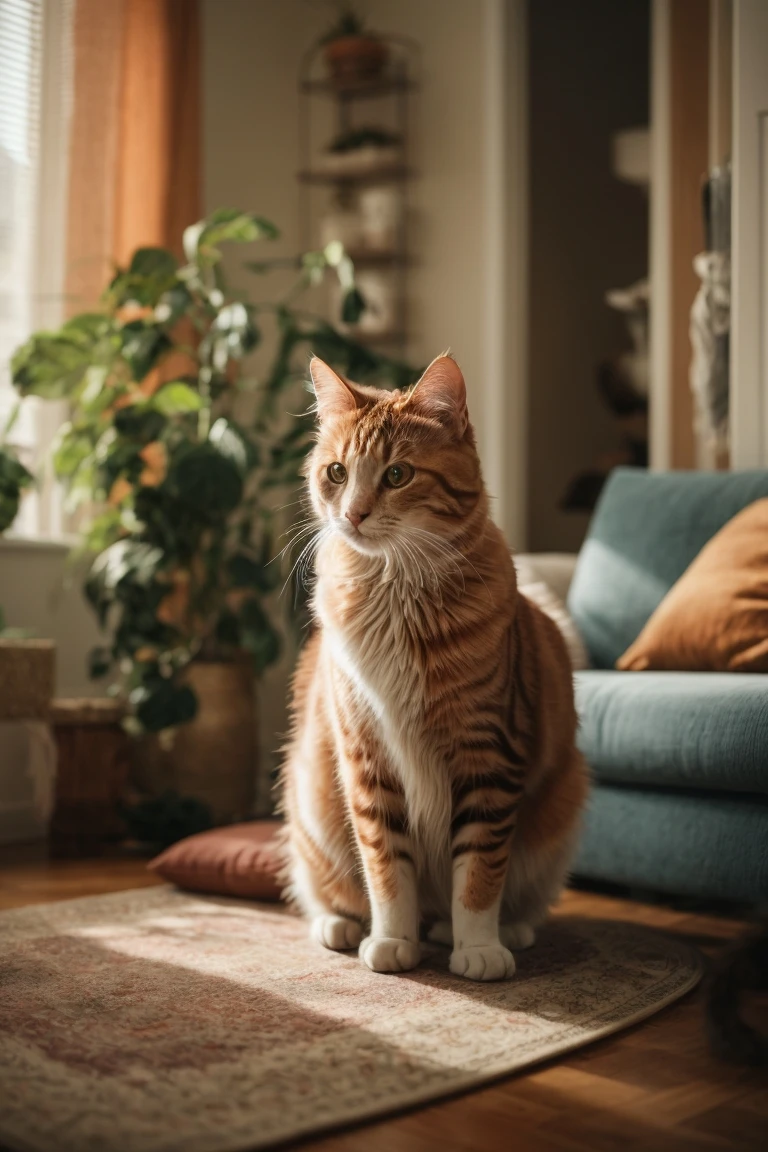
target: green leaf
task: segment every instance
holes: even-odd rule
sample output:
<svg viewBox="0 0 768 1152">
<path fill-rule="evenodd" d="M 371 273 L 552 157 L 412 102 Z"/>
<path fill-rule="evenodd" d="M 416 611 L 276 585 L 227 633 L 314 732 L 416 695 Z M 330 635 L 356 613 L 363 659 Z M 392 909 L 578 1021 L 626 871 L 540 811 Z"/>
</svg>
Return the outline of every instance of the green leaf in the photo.
<svg viewBox="0 0 768 1152">
<path fill-rule="evenodd" d="M 59 399 L 71 396 L 82 381 L 85 373 L 93 359 L 93 343 L 87 335 L 78 332 L 74 325 L 68 330 L 66 325 L 59 333 L 42 332 L 34 335 L 14 353 L 11 363 L 13 383 L 22 395 L 36 395 L 46 399 Z"/>
<path fill-rule="evenodd" d="M 122 539 L 109 546 L 94 560 L 85 583 L 86 596 L 91 604 L 98 608 L 113 601 L 122 582 L 128 582 L 145 588 L 153 581 L 165 558 L 163 550 L 141 541 Z"/>
<path fill-rule="evenodd" d="M 221 613 L 216 625 L 216 639 L 221 644 L 236 648 L 241 646 L 240 626 L 237 616 L 229 610 L 226 610 Z"/>
<path fill-rule="evenodd" d="M 8 489 L 0 486 L 0 534 L 10 527 L 15 519 L 18 512 L 20 502 L 20 498 L 18 489 Z"/>
<path fill-rule="evenodd" d="M 254 588 L 261 592 L 266 593 L 273 590 L 280 578 L 280 570 L 277 564 L 270 566 L 262 561 L 258 561 L 244 553 L 238 553 L 228 559 L 227 566 L 227 573 L 230 584 L 233 588 Z"/>
<path fill-rule="evenodd" d="M 152 405 L 164 415 L 169 416 L 199 411 L 204 405 L 204 400 L 202 396 L 187 384 L 182 381 L 174 381 L 163 385 L 161 389 L 156 392 L 152 400 Z"/>
<path fill-rule="evenodd" d="M 163 248 L 146 247 L 137 249 L 132 258 L 129 268 L 118 270 L 109 286 L 108 295 L 115 307 L 130 303 L 151 307 L 156 306 L 165 293 L 172 289 L 177 276 L 178 264 L 173 254 Z"/>
<path fill-rule="evenodd" d="M 13 486 L 21 489 L 29 486 L 34 483 L 34 478 L 24 465 L 19 461 L 13 453 L 5 449 L 0 448 L 0 484 Z"/>
<path fill-rule="evenodd" d="M 109 649 L 99 646 L 90 650 L 87 658 L 88 674 L 91 679 L 100 679 L 107 675 L 112 665 L 112 657 Z"/>
<path fill-rule="evenodd" d="M 133 806 L 119 804 L 119 813 L 126 825 L 132 839 L 150 847 L 153 852 L 160 852 L 178 841 L 213 827 L 213 817 L 209 805 L 199 799 L 181 796 L 174 791 L 168 791 L 160 796 L 144 800 Z"/>
<path fill-rule="evenodd" d="M 75 428 L 70 422 L 60 427 L 53 449 L 53 462 L 56 475 L 61 478 L 70 478 L 75 474 L 92 453 L 94 446 L 90 434 Z"/>
<path fill-rule="evenodd" d="M 149 732 L 156 732 L 191 721 L 197 714 L 198 704 L 196 695 L 188 685 L 176 686 L 170 680 L 157 683 L 151 687 L 143 686 L 131 694 L 131 700 L 136 706 L 136 714 L 144 729 Z"/>
<path fill-rule="evenodd" d="M 280 637 L 258 601 L 254 599 L 246 601 L 240 612 L 241 632 L 241 644 L 253 657 L 256 674 L 260 674 L 279 658 L 281 647 Z"/>
<path fill-rule="evenodd" d="M 174 275 L 178 267 L 178 262 L 175 256 L 168 250 L 157 247 L 143 247 L 137 249 L 134 253 L 128 270 L 131 275 L 144 278 L 159 277 L 165 279 Z"/>
<path fill-rule="evenodd" d="M 155 307 L 155 318 L 156 322 L 170 326 L 186 313 L 192 303 L 192 297 L 186 286 L 182 283 L 177 283 L 167 291 L 162 294 Z"/>
<path fill-rule="evenodd" d="M 240 359 L 258 345 L 260 334 L 252 319 L 252 309 L 240 302 L 234 302 L 225 306 L 220 310 L 212 324 L 210 338 L 214 347 L 213 364 L 222 372 L 226 366 L 227 359 Z"/>
<path fill-rule="evenodd" d="M 158 439 L 166 424 L 166 416 L 154 406 L 145 403 L 126 406 L 115 413 L 114 420 L 114 426 L 119 434 L 138 441 L 142 444 L 147 444 Z"/>
<path fill-rule="evenodd" d="M 260 455 L 257 446 L 246 431 L 241 426 L 221 416 L 214 424 L 209 433 L 209 442 L 214 445 L 218 452 L 233 463 L 243 478 L 260 464 Z"/>
<path fill-rule="evenodd" d="M 93 553 L 102 552 L 116 541 L 121 536 L 121 515 L 118 508 L 110 508 L 94 518 L 87 530 L 84 541 L 88 550 Z"/>
<path fill-rule="evenodd" d="M 344 294 L 342 309 L 342 320 L 346 323 L 354 324 L 358 322 L 366 307 L 365 299 L 357 288 L 353 287 Z"/>
<path fill-rule="evenodd" d="M 189 261 L 205 264 L 215 264 L 222 258 L 217 246 L 226 242 L 246 243 L 264 239 L 276 239 L 280 234 L 272 223 L 261 217 L 234 209 L 219 209 L 206 219 L 188 227 L 185 231 L 183 240 L 185 255 Z"/>
<path fill-rule="evenodd" d="M 122 354 L 129 366 L 134 379 L 138 382 L 145 377 L 158 361 L 173 345 L 165 332 L 153 325 L 147 325 L 139 319 L 124 325 L 122 329 Z"/>
<path fill-rule="evenodd" d="M 242 498 L 243 485 L 240 469 L 231 459 L 224 455 L 211 443 L 192 447 L 174 460 L 166 481 L 172 492 L 188 505 L 193 506 L 203 517 L 215 519 L 234 510 Z"/>
</svg>

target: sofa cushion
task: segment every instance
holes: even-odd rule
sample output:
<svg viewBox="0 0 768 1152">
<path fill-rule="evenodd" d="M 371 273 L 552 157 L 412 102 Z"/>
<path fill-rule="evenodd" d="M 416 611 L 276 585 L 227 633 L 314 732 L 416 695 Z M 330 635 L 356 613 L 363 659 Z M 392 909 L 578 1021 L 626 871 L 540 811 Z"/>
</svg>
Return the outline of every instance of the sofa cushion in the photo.
<svg viewBox="0 0 768 1152">
<path fill-rule="evenodd" d="M 713 535 L 743 508 L 768 494 L 768 470 L 725 473 L 682 472 L 650 473 L 642 469 L 615 469 L 604 489 L 579 557 L 568 598 L 568 608 L 596 668 L 612 668 L 624 651 L 632 644 L 665 595 Z"/>
<path fill-rule="evenodd" d="M 754 796 L 730 797 L 709 793 L 681 793 L 600 784 L 593 790 L 588 804 L 573 873 L 583 877 L 701 898 L 760 903 L 768 901 L 768 799 Z"/>
<path fill-rule="evenodd" d="M 743 673 L 627 672 L 589 670 L 575 674 L 577 708 L 580 719 L 578 743 L 597 779 L 642 785 L 768 793 L 768 675 Z"/>
<path fill-rule="evenodd" d="M 633 644 L 618 661 L 618 669 L 640 671 L 649 670 L 734 671 L 768 673 L 768 499 L 761 499 L 742 510 L 709 541 L 657 608 Z"/>
</svg>

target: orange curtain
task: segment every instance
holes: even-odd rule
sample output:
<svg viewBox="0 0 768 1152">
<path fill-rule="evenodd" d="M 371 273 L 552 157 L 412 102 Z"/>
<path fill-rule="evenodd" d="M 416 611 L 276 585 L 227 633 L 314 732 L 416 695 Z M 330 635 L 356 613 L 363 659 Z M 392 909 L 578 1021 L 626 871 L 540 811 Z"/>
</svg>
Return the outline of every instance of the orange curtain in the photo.
<svg viewBox="0 0 768 1152">
<path fill-rule="evenodd" d="M 95 304 L 116 263 L 124 264 L 138 245 L 160 245 L 181 253 L 182 230 L 201 216 L 200 26 L 198 0 L 76 0 L 73 33 L 74 95 L 71 129 L 66 289 L 70 314 Z"/>
<path fill-rule="evenodd" d="M 114 231 L 114 256 L 123 264 L 139 244 L 167 246 L 181 255 L 181 238 L 184 227 L 200 218 L 200 65 L 199 16 L 197 0 L 124 0 L 124 20 L 120 114 L 120 141 L 117 159 Z"/>
</svg>

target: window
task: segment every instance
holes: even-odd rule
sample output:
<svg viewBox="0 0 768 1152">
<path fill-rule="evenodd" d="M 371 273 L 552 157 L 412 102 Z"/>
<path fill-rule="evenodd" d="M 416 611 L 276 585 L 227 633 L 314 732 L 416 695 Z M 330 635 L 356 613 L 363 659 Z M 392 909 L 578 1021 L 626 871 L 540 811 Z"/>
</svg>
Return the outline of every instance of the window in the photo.
<svg viewBox="0 0 768 1152">
<path fill-rule="evenodd" d="M 4 426 L 17 401 L 10 379 L 10 359 L 14 350 L 35 328 L 56 326 L 64 317 L 63 281 L 65 252 L 68 131 L 71 97 L 71 34 L 72 0 L 0 0 L 0 428 Z M 25 463 L 39 475 L 44 471 L 53 437 L 64 416 L 62 405 L 45 405 L 31 398 L 23 402 L 10 436 Z M 24 536 L 61 536 L 62 527 L 59 493 L 50 476 L 42 476 L 40 487 L 26 498 L 13 531 Z"/>
</svg>

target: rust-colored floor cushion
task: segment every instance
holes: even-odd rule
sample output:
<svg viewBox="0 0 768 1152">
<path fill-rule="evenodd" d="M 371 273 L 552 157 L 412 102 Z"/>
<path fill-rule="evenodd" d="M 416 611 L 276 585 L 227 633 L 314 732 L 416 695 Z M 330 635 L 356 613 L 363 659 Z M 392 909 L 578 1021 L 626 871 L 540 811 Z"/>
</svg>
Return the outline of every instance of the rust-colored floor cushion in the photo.
<svg viewBox="0 0 768 1152">
<path fill-rule="evenodd" d="M 276 900 L 280 898 L 280 888 L 276 877 L 281 865 L 280 844 L 278 834 L 283 824 L 276 820 L 259 820 L 214 829 L 188 837 L 176 843 L 152 860 L 147 866 L 166 880 L 188 890 L 223 895 L 246 897 L 261 900 Z"/>
<path fill-rule="evenodd" d="M 663 599 L 635 641 L 616 663 L 620 670 L 768 672 L 768 498 L 753 503 L 731 519 L 705 546 Z"/>
</svg>

